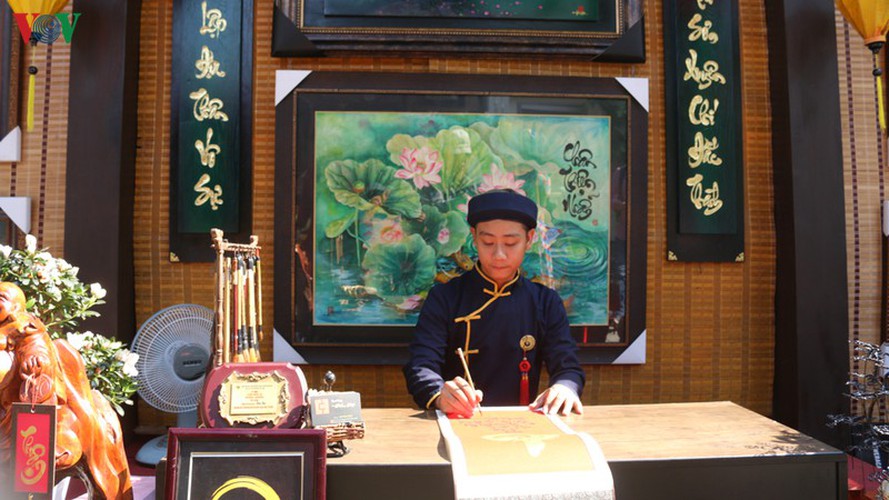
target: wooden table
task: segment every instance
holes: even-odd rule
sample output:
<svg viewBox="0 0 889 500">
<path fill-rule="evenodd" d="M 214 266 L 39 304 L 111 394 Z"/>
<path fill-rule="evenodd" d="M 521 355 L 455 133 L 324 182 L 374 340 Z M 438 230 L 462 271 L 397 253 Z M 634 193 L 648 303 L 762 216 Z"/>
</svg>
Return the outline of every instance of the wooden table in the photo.
<svg viewBox="0 0 889 500">
<path fill-rule="evenodd" d="M 841 499 L 847 496 L 845 453 L 730 402 L 643 405 L 589 406 L 582 417 L 570 416 L 565 420 L 577 431 L 588 433 L 598 441 L 611 467 L 618 500 L 653 499 L 806 499 Z M 352 451 L 344 457 L 328 460 L 327 491 L 328 499 L 453 499 L 453 488 L 450 466 L 435 420 L 424 412 L 406 409 L 363 409 L 367 430 L 365 439 L 346 442 Z"/>
</svg>

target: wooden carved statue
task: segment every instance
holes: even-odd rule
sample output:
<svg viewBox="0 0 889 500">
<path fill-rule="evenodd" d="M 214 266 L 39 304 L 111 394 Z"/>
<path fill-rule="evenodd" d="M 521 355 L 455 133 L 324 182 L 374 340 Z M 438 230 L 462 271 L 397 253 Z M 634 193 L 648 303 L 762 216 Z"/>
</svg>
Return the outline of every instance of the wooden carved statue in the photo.
<svg viewBox="0 0 889 500">
<path fill-rule="evenodd" d="M 91 389 L 80 354 L 64 339 L 51 340 L 41 320 L 26 312 L 24 294 L 15 284 L 2 282 L 0 286 L 0 464 L 7 464 L 11 458 L 11 405 L 17 401 L 35 404 L 55 404 L 57 408 L 57 426 L 55 462 L 57 471 L 77 467 L 86 470 L 91 489 L 95 488 L 108 499 L 132 499 L 132 489 L 129 471 L 123 445 L 123 437 L 117 416 L 105 398 Z"/>
</svg>

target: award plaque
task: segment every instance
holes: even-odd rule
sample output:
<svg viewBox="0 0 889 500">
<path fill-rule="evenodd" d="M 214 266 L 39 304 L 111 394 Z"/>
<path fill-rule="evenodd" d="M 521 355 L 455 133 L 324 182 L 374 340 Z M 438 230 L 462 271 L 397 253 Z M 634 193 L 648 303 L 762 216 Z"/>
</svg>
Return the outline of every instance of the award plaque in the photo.
<svg viewBox="0 0 889 500">
<path fill-rule="evenodd" d="M 307 385 L 301 369 L 291 364 L 262 362 L 263 363 L 227 363 L 215 368 L 208 373 L 200 406 L 202 420 L 207 427 L 214 428 L 240 427 L 255 428 L 298 428 L 304 423 L 306 406 L 305 395 Z"/>
<path fill-rule="evenodd" d="M 221 385 L 218 397 L 220 415 L 232 426 L 238 423 L 247 423 L 255 425 L 261 422 L 277 423 L 287 415 L 289 398 L 287 379 L 278 372 L 262 373 L 258 372 L 248 373 L 243 373 L 235 371 L 228 375 Z"/>
</svg>

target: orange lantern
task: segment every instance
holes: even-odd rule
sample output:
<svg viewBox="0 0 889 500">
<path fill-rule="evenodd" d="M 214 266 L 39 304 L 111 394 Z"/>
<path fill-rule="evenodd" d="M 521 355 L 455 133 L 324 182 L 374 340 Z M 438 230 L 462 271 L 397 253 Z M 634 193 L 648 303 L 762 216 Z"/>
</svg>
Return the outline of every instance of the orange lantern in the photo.
<svg viewBox="0 0 889 500">
<path fill-rule="evenodd" d="M 60 12 L 67 4 L 69 0 L 6 0 L 15 13 L 36 14 L 54 14 Z"/>
<path fill-rule="evenodd" d="M 836 5 L 849 23 L 854 27 L 864 40 L 865 45 L 873 52 L 874 62 L 874 68 L 873 73 L 876 78 L 879 122 L 882 130 L 886 130 L 886 123 L 885 110 L 883 105 L 882 72 L 879 66 L 878 54 L 887 40 L 887 32 L 889 32 L 889 0 L 836 0 Z"/>
<path fill-rule="evenodd" d="M 35 20 L 44 15 L 51 16 L 61 11 L 67 4 L 69 0 L 6 0 L 15 14 L 23 14 L 27 16 L 26 20 L 31 29 L 30 44 L 32 48 L 31 54 L 32 62 L 28 69 L 29 75 L 27 109 L 26 130 L 31 131 L 33 124 L 33 115 L 34 99 L 37 68 L 33 63 L 35 50 L 38 42 L 51 43 L 58 37 L 58 25 L 53 23 L 41 23 L 41 26 L 36 26 Z"/>
</svg>

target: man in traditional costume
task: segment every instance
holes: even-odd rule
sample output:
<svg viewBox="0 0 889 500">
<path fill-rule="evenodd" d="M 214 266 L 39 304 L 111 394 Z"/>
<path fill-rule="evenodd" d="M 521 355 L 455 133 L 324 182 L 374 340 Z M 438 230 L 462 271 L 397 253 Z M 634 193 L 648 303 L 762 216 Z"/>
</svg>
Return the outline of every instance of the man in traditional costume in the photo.
<svg viewBox="0 0 889 500">
<path fill-rule="evenodd" d="M 469 417 L 483 400 L 493 406 L 528 405 L 532 394 L 537 394 L 542 365 L 546 365 L 551 386 L 530 402 L 530 408 L 548 413 L 583 413 L 579 395 L 584 385 L 584 373 L 578 361 L 576 343 L 570 333 L 566 311 L 558 294 L 550 288 L 524 278 L 519 271 L 522 261 L 534 238 L 537 221 L 537 206 L 532 200 L 511 190 L 493 190 L 474 197 L 469 201 L 468 220 L 478 256 L 475 267 L 461 276 L 431 289 L 421 311 L 410 350 L 410 359 L 403 369 L 408 389 L 420 407 Z M 466 357 L 466 368 L 457 352 L 458 347 Z"/>
</svg>

